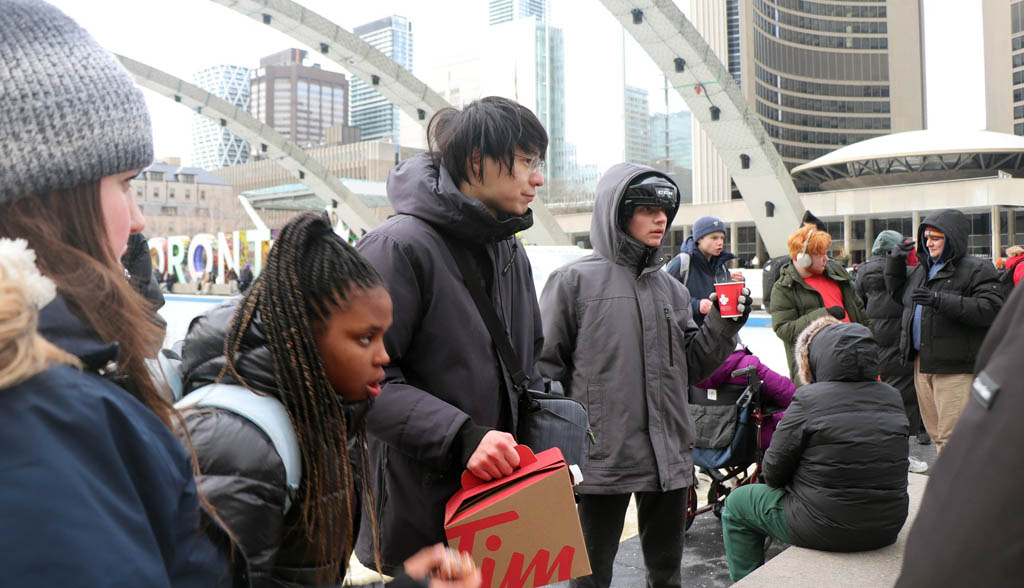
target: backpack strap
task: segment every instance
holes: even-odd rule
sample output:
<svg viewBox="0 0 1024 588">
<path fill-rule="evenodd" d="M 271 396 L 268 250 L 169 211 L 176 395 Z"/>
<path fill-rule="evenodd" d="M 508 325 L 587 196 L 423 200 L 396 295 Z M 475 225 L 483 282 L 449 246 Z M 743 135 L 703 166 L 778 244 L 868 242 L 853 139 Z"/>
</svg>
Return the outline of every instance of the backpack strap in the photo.
<svg viewBox="0 0 1024 588">
<path fill-rule="evenodd" d="M 680 266 L 678 279 L 685 285 L 687 285 L 688 278 L 690 267 L 690 255 L 684 251 L 679 254 L 680 262 Z"/>
<path fill-rule="evenodd" d="M 302 463 L 299 445 L 291 422 L 283 404 L 277 399 L 267 395 L 261 395 L 241 386 L 226 384 L 210 384 L 196 389 L 174 404 L 175 409 L 184 410 L 215 408 L 230 412 L 245 418 L 261 429 L 269 438 L 282 461 L 286 471 L 286 491 L 284 513 L 289 510 L 298 489 L 302 474 Z"/>
</svg>

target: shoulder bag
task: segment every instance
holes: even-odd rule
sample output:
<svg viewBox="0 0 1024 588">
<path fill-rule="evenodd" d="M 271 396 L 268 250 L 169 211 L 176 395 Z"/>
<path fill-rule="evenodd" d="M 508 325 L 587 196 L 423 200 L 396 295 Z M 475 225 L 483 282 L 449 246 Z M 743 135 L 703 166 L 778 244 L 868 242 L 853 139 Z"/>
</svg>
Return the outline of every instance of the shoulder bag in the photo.
<svg viewBox="0 0 1024 588">
<path fill-rule="evenodd" d="M 581 403 L 570 398 L 527 389 L 529 380 L 504 328 L 503 324 L 481 284 L 479 273 L 466 249 L 455 244 L 447 237 L 442 236 L 458 267 L 463 280 L 487 328 L 504 366 L 518 394 L 519 399 L 517 432 L 515 436 L 518 443 L 528 446 L 536 453 L 555 447 L 559 448 L 568 464 L 577 464 L 583 468 L 587 455 L 587 440 L 591 433 L 587 411 Z"/>
</svg>

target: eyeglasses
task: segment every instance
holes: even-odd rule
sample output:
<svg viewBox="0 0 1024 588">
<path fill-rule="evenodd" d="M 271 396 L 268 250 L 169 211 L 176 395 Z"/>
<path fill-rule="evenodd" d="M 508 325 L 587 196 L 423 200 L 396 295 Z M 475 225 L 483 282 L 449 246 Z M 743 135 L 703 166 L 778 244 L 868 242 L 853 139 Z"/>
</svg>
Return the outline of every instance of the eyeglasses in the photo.
<svg viewBox="0 0 1024 588">
<path fill-rule="evenodd" d="M 515 155 L 515 158 L 523 160 L 527 164 L 529 172 L 532 173 L 543 170 L 545 163 L 541 156 L 528 157 L 519 155 Z"/>
</svg>

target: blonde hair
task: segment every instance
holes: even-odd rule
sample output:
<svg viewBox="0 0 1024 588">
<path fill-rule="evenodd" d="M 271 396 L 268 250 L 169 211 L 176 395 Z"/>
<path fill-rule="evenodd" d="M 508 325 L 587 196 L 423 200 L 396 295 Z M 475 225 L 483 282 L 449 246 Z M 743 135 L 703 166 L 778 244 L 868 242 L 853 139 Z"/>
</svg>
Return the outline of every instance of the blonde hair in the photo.
<svg viewBox="0 0 1024 588">
<path fill-rule="evenodd" d="M 66 364 L 81 367 L 79 360 L 48 342 L 37 332 L 38 312 L 35 306 L 30 300 L 22 281 L 5 277 L 7 273 L 0 269 L 0 390 L 13 387 L 44 371 L 55 364 Z"/>
<path fill-rule="evenodd" d="M 1007 247 L 1006 254 L 1007 257 L 1014 257 L 1024 252 L 1024 247 L 1017 245 Z"/>
<path fill-rule="evenodd" d="M 826 253 L 831 245 L 831 237 L 827 231 L 820 230 L 814 224 L 806 224 L 791 234 L 788 239 L 787 243 L 789 250 L 790 258 L 795 260 L 798 255 L 803 252 L 805 243 L 807 244 L 806 248 L 806 252 L 811 255 L 821 255 Z"/>
</svg>

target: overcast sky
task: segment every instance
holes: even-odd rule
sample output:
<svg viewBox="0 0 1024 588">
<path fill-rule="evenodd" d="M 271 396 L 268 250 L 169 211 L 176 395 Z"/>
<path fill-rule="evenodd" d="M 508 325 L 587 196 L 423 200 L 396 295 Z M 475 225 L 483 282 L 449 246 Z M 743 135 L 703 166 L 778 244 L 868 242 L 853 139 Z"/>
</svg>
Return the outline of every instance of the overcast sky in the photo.
<svg viewBox="0 0 1024 588">
<path fill-rule="evenodd" d="M 286 35 L 209 0 L 50 0 L 90 31 L 105 47 L 190 81 L 193 72 L 219 63 L 256 67 L 260 57 L 299 45 Z M 621 130 L 622 113 L 611 113 L 617 101 L 609 99 L 608 85 L 623 81 L 651 89 L 651 111 L 665 111 L 664 99 L 657 90 L 661 79 L 651 60 L 628 39 L 624 41 L 620 28 L 598 0 L 552 0 L 552 24 L 566 30 L 567 132 L 584 157 L 608 136 L 607 124 Z M 980 129 L 985 126 L 981 32 L 981 0 L 925 0 L 925 38 L 928 121 L 930 128 Z M 348 29 L 396 13 L 413 21 L 415 75 L 428 77 L 431 65 L 450 60 L 456 55 L 474 54 L 474 48 L 485 41 L 487 0 L 303 0 L 299 3 Z M 147 90 L 147 97 L 153 116 L 157 157 L 179 156 L 188 163 L 191 151 L 191 111 Z M 625 57 L 625 71 L 607 71 L 607 64 L 612 57 Z M 668 109 L 685 109 L 685 104 L 673 92 Z M 319 59 L 325 68 L 339 70 L 335 64 Z M 600 165 L 607 165 L 607 158 L 594 155 Z M 689 0 L 675 0 L 686 11 Z"/>
</svg>

